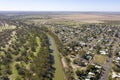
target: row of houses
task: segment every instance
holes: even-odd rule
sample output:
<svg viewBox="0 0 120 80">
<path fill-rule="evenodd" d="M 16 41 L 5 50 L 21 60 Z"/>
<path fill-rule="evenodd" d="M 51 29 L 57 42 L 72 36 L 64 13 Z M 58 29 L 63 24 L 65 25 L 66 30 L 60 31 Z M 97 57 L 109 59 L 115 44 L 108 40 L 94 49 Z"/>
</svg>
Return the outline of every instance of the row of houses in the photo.
<svg viewBox="0 0 120 80">
<path fill-rule="evenodd" d="M 58 25 L 52 26 L 52 30 L 57 36 L 58 34 L 58 36 L 63 43 L 64 45 L 64 49 L 66 50 L 67 56 L 68 54 L 70 61 L 71 59 L 72 66 L 77 66 L 77 68 L 80 67 L 86 67 L 91 64 L 93 64 L 92 59 L 93 61 L 94 56 L 97 54 L 101 55 L 106 56 L 110 55 L 111 52 L 110 51 L 112 43 L 113 45 L 114 37 L 118 38 L 119 37 L 119 33 L 120 29 L 118 27 L 114 27 L 105 25 L 101 25 L 97 24 L 99 25 L 84 25 L 74 28 L 72 26 Z M 90 72 L 89 72 L 88 75 L 92 75 L 93 77 L 94 73 Z M 120 57 L 116 57 L 116 61 L 120 60 Z M 86 78 L 86 80 L 90 80 L 90 78 Z"/>
</svg>

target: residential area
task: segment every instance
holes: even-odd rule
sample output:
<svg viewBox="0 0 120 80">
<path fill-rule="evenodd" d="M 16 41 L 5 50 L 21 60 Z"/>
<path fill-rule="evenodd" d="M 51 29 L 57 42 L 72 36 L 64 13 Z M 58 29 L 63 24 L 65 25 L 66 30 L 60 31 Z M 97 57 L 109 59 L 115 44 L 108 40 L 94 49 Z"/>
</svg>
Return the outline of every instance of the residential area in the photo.
<svg viewBox="0 0 120 80">
<path fill-rule="evenodd" d="M 120 35 L 120 31 L 119 26 L 108 25 L 104 24 L 85 24 L 77 26 L 70 26 L 62 24 L 53 24 L 55 25 L 51 25 L 50 30 L 57 35 L 63 44 L 64 46 L 64 54 L 69 64 L 72 69 L 74 76 L 72 77 L 76 80 L 114 80 L 119 80 L 120 78 L 120 47 L 120 39 L 119 41 Z"/>
</svg>

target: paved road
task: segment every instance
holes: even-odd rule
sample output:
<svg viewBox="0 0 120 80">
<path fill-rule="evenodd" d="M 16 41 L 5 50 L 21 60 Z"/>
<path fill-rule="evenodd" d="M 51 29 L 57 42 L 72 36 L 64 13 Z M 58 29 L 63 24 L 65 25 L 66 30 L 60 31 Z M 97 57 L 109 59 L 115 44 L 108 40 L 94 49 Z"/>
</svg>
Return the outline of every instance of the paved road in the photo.
<svg viewBox="0 0 120 80">
<path fill-rule="evenodd" d="M 108 80 L 109 74 L 110 70 L 111 72 L 112 66 L 113 56 L 116 49 L 116 47 L 118 43 L 119 42 L 113 40 L 117 38 L 114 37 L 114 39 L 112 39 L 110 43 L 109 44 L 109 45 L 113 44 L 114 41 L 114 44 L 111 51 L 111 57 L 108 58 L 110 59 L 108 59 L 106 64 L 104 65 L 103 66 L 104 71 L 103 72 L 101 78 L 98 80 Z M 115 35 L 115 34 L 114 33 L 114 35 Z"/>
</svg>

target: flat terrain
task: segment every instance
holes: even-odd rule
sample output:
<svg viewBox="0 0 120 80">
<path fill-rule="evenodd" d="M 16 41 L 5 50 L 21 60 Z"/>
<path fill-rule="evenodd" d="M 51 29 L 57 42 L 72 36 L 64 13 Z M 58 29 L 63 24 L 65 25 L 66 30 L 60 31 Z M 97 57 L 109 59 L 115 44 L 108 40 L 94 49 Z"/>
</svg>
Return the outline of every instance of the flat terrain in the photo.
<svg viewBox="0 0 120 80">
<path fill-rule="evenodd" d="M 113 73 L 117 74 L 117 78 L 119 79 L 120 73 L 120 68 L 117 66 L 120 66 L 120 13 L 81 13 L 75 12 L 77 13 L 63 13 L 48 15 L 48 14 L 43 16 L 41 15 L 33 15 L 33 14 L 25 16 L 26 15 L 20 16 L 19 15 L 14 18 L 10 17 L 14 20 L 5 19 L 1 19 L 0 30 L 0 38 L 1 42 L 0 55 L 1 60 L 0 61 L 0 65 L 2 65 L 0 72 L 0 80 L 5 77 L 11 80 L 30 80 L 28 79 L 35 80 L 66 80 L 74 80 L 79 80 L 77 79 L 84 80 L 112 80 L 116 80 Z M 49 34 L 46 32 L 49 32 L 53 34 Z M 3 75 L 6 73 L 6 76 Z M 49 44 L 48 42 L 49 39 Z"/>
<path fill-rule="evenodd" d="M 100 55 L 95 55 L 94 60 L 95 63 L 102 64 L 102 65 L 106 63 L 107 57 L 108 56 Z"/>
<path fill-rule="evenodd" d="M 69 20 L 78 21 L 83 22 L 92 23 L 101 22 L 105 20 L 114 20 L 112 21 L 117 20 L 119 21 L 120 19 L 120 14 L 114 15 L 116 14 L 100 14 L 90 13 L 86 14 L 88 13 L 82 13 L 84 14 L 81 13 L 79 14 L 72 14 L 64 15 L 66 14 L 62 15 L 54 15 L 55 18 Z"/>
</svg>

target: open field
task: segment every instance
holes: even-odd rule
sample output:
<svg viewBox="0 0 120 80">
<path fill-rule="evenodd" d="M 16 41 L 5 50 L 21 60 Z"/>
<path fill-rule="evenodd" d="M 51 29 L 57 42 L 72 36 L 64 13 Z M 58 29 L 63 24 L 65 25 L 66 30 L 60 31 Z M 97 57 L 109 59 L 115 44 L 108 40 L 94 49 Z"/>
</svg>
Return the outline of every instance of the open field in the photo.
<svg viewBox="0 0 120 80">
<path fill-rule="evenodd" d="M 107 57 L 108 56 L 99 55 L 95 55 L 94 60 L 94 62 L 100 64 L 104 65 L 106 63 Z"/>
<path fill-rule="evenodd" d="M 97 22 L 103 22 L 105 20 L 114 20 L 112 21 L 116 20 L 120 20 L 120 14 L 114 15 L 116 14 L 106 14 L 102 13 L 104 14 L 89 13 L 78 13 L 80 14 L 75 13 L 77 14 L 72 14 L 64 15 L 66 14 L 60 15 L 53 15 L 53 18 L 54 16 L 56 20 L 57 18 L 60 19 L 67 20 L 71 20 L 80 22 L 84 22 L 87 23 L 85 22 L 90 23 L 97 23 L 95 22 L 99 23 Z"/>
<path fill-rule="evenodd" d="M 78 23 L 79 21 L 80 24 L 84 23 L 82 24 L 87 23 L 103 23 L 105 21 L 115 21 L 119 22 L 120 20 L 120 14 L 114 14 L 116 13 L 111 14 L 103 13 L 100 14 L 99 12 L 99 14 L 95 13 L 77 13 L 73 14 L 67 13 L 69 14 L 60 14 L 48 15 L 49 17 L 49 19 L 44 18 L 46 19 L 33 19 L 28 21 L 32 21 L 38 24 L 40 23 L 44 24 L 45 23 L 57 23 L 55 22 L 59 23 L 57 22 L 61 23 L 59 22 L 64 23 L 70 22 L 74 23 Z"/>
</svg>

